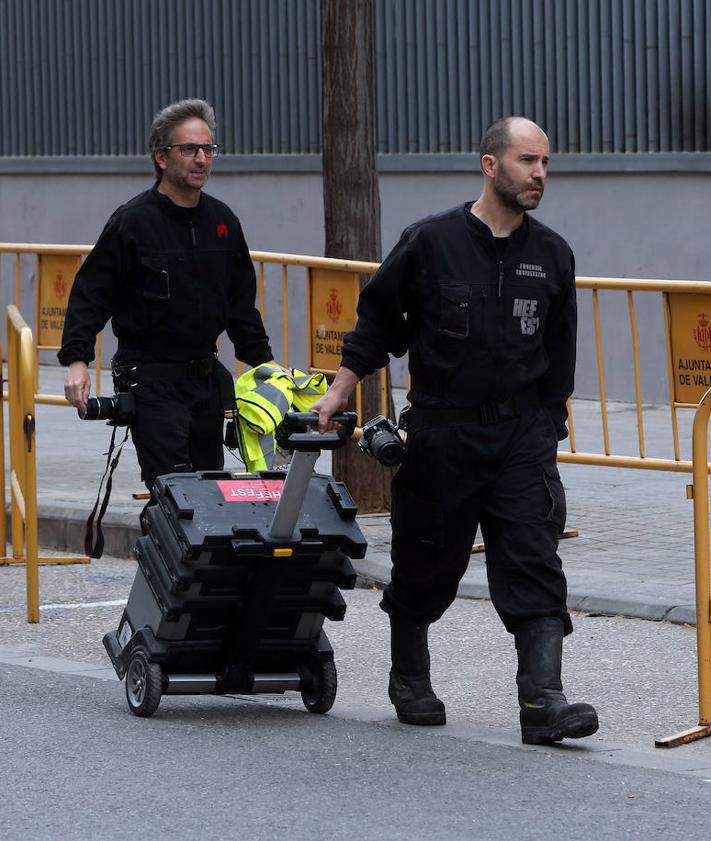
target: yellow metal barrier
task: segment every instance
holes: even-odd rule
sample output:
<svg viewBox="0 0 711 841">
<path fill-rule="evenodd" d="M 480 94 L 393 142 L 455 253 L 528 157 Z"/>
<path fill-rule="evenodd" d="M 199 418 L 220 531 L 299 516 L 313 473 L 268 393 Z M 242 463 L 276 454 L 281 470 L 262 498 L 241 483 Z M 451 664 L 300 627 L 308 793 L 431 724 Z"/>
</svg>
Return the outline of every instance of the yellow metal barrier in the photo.
<svg viewBox="0 0 711 841">
<path fill-rule="evenodd" d="M 708 282 L 700 281 L 577 277 L 576 282 L 577 290 L 591 290 L 599 395 L 604 453 L 579 452 L 576 448 L 574 414 L 569 403 L 570 423 L 569 452 L 559 451 L 558 458 L 560 462 L 692 473 L 692 461 L 681 459 L 677 413 L 678 409 L 695 409 L 704 391 L 703 387 L 698 388 L 694 399 L 682 400 L 677 393 L 683 390 L 678 387 L 674 366 L 674 329 L 680 326 L 672 317 L 672 304 L 680 296 L 699 296 L 700 305 L 708 306 L 711 295 Z M 624 293 L 627 299 L 632 350 L 638 446 L 638 456 L 613 454 L 610 439 L 608 416 L 608 400 L 606 392 L 599 297 L 600 291 Z M 674 457 L 670 459 L 650 458 L 646 455 L 643 406 L 640 373 L 640 358 L 634 292 L 655 293 L 661 296 L 664 321 L 664 339 L 666 343 L 667 368 L 673 451 Z"/>
<path fill-rule="evenodd" d="M 697 652 L 699 699 L 699 725 L 655 741 L 656 747 L 674 747 L 711 736 L 711 601 L 710 578 L 709 525 L 708 435 L 709 418 L 711 414 L 711 389 L 709 389 L 700 402 L 695 414 L 693 428 L 693 484 L 687 487 L 687 496 L 693 499 L 694 511 L 695 576 Z"/>
<path fill-rule="evenodd" d="M 701 393 L 693 400 L 676 399 L 674 386 L 671 299 L 679 296 L 696 295 L 709 296 L 709 283 L 701 281 L 579 277 L 576 282 L 577 290 L 591 292 L 603 441 L 603 452 L 579 452 L 576 445 L 574 413 L 569 403 L 570 424 L 569 450 L 559 452 L 560 462 L 680 472 L 692 472 L 691 460 L 681 460 L 680 453 L 677 410 L 695 408 Z M 637 421 L 638 455 L 613 454 L 610 438 L 603 354 L 599 292 L 625 293 L 629 315 L 634 371 L 634 387 Z M 634 293 L 656 293 L 662 296 L 669 381 L 673 458 L 651 458 L 646 455 L 638 336 Z M 289 291 L 294 281 L 292 269 L 303 269 L 304 295 L 307 299 L 307 334 L 310 342 L 318 328 L 314 322 L 313 287 L 317 278 L 328 283 L 330 277 L 338 276 L 356 278 L 374 273 L 379 263 L 257 251 L 249 253 L 257 268 L 258 306 L 264 318 L 265 314 L 266 267 L 274 267 L 281 284 L 282 301 L 283 365 L 290 364 Z M 52 257 L 75 258 L 89 253 L 91 245 L 64 245 L 0 243 L 0 254 L 13 254 L 15 258 L 15 296 L 19 306 L 21 273 L 20 259 L 22 255 L 35 255 L 37 260 L 36 278 L 42 277 L 40 261 Z M 58 395 L 36 394 L 36 402 L 65 405 L 64 398 Z M 383 373 L 381 389 L 381 412 L 387 414 L 388 396 Z M 101 364 L 97 352 L 96 393 L 100 393 Z M 335 366 L 312 368 L 333 373 Z M 41 296 L 35 292 L 36 309 Z M 358 394 L 357 403 L 360 418 L 360 399 Z M 313 354 L 310 347 L 306 354 L 310 358 Z M 335 300 L 332 305 L 336 308 L 341 304 Z"/>
<path fill-rule="evenodd" d="M 27 619 L 32 624 L 40 621 L 38 563 L 89 563 L 89 558 L 51 556 L 39 558 L 38 553 L 35 412 L 36 352 L 31 331 L 15 305 L 9 305 L 7 311 L 8 371 L 10 462 L 11 518 L 12 557 L 0 557 L 0 564 L 26 563 Z M 4 504 L 0 520 L 0 540 L 7 545 Z M 3 470 L 2 495 L 4 503 L 4 452 L 1 459 Z"/>
<path fill-rule="evenodd" d="M 340 341 L 335 352 L 325 355 L 331 358 L 330 364 L 323 364 L 324 354 L 317 353 L 314 348 L 314 339 L 318 330 L 315 319 L 315 308 L 324 302 L 318 298 L 318 286 L 324 283 L 335 293 L 342 294 L 350 283 L 355 291 L 351 291 L 346 302 L 347 313 L 342 312 L 340 301 L 334 299 L 326 304 L 333 304 L 331 315 L 348 319 L 342 333 L 354 326 L 360 275 L 373 275 L 380 263 L 258 251 L 250 251 L 250 257 L 257 267 L 258 303 L 261 315 L 265 318 L 266 278 L 265 267 L 269 265 L 281 267 L 282 324 L 283 352 L 281 362 L 286 368 L 290 364 L 290 345 L 288 296 L 290 268 L 304 270 L 304 293 L 306 300 L 307 367 L 309 371 L 321 371 L 327 374 L 335 374 L 340 356 Z M 381 413 L 387 416 L 389 401 L 386 370 L 382 370 L 380 375 Z M 359 385 L 356 395 L 356 409 L 360 423 L 362 421 L 361 390 Z M 242 371 L 238 364 L 237 373 Z"/>
<path fill-rule="evenodd" d="M 677 413 L 679 409 L 695 409 L 703 392 L 689 388 L 678 374 L 675 365 L 679 352 L 678 328 L 685 298 L 701 315 L 711 311 L 711 296 L 708 283 L 699 281 L 578 277 L 575 284 L 580 293 L 591 295 L 593 328 L 603 446 L 601 452 L 582 452 L 577 449 L 573 407 L 569 402 L 569 431 L 568 450 L 558 451 L 559 462 L 686 473 L 702 474 L 707 478 L 707 454 L 700 455 L 694 434 L 695 453 L 691 461 L 681 458 Z M 265 315 L 265 292 L 267 269 L 281 282 L 282 305 L 283 365 L 290 364 L 289 295 L 295 269 L 302 271 L 307 302 L 307 333 L 309 344 L 318 332 L 315 316 L 313 287 L 317 278 L 326 285 L 335 279 L 332 291 L 336 296 L 324 302 L 330 316 L 339 315 L 341 302 L 338 297 L 351 281 L 354 285 L 360 276 L 372 274 L 378 267 L 378 263 L 254 251 L 250 255 L 257 267 L 257 293 L 259 309 Z M 610 437 L 601 319 L 600 293 L 624 293 L 629 318 L 633 368 L 637 431 L 637 455 L 615 453 Z M 655 294 L 661 297 L 665 335 L 659 337 L 666 345 L 673 458 L 650 457 L 647 453 L 644 429 L 644 411 L 640 370 L 640 356 L 635 299 L 637 294 Z M 89 253 L 91 246 L 73 246 L 0 244 L 0 252 L 14 253 L 16 262 L 16 295 L 19 301 L 20 273 L 20 255 L 30 253 L 38 255 L 80 255 Z M 693 328 L 696 341 L 706 352 L 711 350 L 711 325 L 700 320 Z M 696 546 L 697 577 L 704 563 L 697 535 Z M 388 395 L 382 378 L 382 414 L 387 414 Z M 42 402 L 65 403 L 64 398 L 41 394 Z M 706 496 L 695 477 L 695 506 L 699 495 Z M 708 662 L 699 660 L 699 672 L 708 672 Z M 704 527 L 697 513 L 695 531 Z M 351 277 L 345 287 L 338 279 Z M 361 401 L 357 396 L 357 408 L 361 417 Z M 313 348 L 309 347 L 307 354 L 310 360 L 313 356 Z M 702 721 L 709 718 L 709 711 L 702 713 Z M 329 373 L 336 369 L 319 367 Z"/>
<path fill-rule="evenodd" d="M 38 392 L 38 367 L 40 351 L 59 350 L 66 303 L 74 276 L 79 267 L 82 257 L 89 253 L 92 247 L 87 245 L 58 245 L 15 243 L 0 243 L 0 254 L 10 254 L 14 255 L 15 306 L 21 311 L 22 255 L 34 256 L 34 297 L 35 327 L 37 338 L 34 351 L 36 360 L 34 386 L 36 404 L 64 405 L 64 398 Z M 95 394 L 101 395 L 101 352 L 101 336 L 97 336 L 96 355 Z M 48 306 L 52 311 L 45 317 L 44 311 Z M 3 398 L 7 401 L 7 392 L 3 392 Z"/>
<path fill-rule="evenodd" d="M 304 295 L 311 302 L 311 291 L 314 285 L 314 271 L 338 273 L 344 275 L 370 275 L 378 268 L 379 263 L 257 251 L 251 251 L 250 255 L 257 268 L 257 297 L 260 313 L 265 317 L 266 265 L 280 268 L 282 308 L 282 331 L 283 345 L 282 364 L 288 367 L 290 362 L 289 300 L 290 268 L 303 269 Z M 93 247 L 89 245 L 68 245 L 13 243 L 0 243 L 0 257 L 4 254 L 12 254 L 15 259 L 15 304 L 19 310 L 21 303 L 21 255 L 34 255 L 36 259 L 35 270 L 35 303 L 36 323 L 40 324 L 42 294 L 39 281 L 46 276 L 42 269 L 42 260 L 53 258 L 75 258 L 87 255 Z M 101 337 L 97 335 L 95 385 L 95 394 L 101 394 Z M 63 396 L 36 393 L 36 403 L 56 405 L 66 405 Z M 386 390 L 386 376 L 384 371 L 381 376 L 381 412 L 387 415 L 388 397 Z M 312 334 L 312 306 L 307 307 L 308 336 Z M 308 366 L 312 369 L 335 374 L 335 368 Z M 58 344 L 40 344 L 38 350 L 58 349 Z M 360 388 L 357 397 L 360 418 Z M 242 368 L 238 363 L 237 374 L 241 373 Z"/>
</svg>

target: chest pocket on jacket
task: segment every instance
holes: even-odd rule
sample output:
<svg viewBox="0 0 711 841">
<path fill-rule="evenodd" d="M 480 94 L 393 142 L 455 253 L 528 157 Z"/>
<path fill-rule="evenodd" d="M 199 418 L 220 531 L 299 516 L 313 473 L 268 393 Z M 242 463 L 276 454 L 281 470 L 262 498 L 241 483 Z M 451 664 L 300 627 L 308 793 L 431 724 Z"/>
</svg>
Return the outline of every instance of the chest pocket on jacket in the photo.
<svg viewBox="0 0 711 841">
<path fill-rule="evenodd" d="M 440 280 L 439 285 L 440 315 L 438 329 L 439 333 L 454 339 L 466 339 L 470 333 L 470 321 L 471 287 L 467 284 L 450 282 Z"/>
<path fill-rule="evenodd" d="M 142 270 L 142 296 L 145 300 L 158 302 L 170 300 L 170 274 L 166 265 L 161 258 L 144 256 L 140 259 Z"/>
</svg>

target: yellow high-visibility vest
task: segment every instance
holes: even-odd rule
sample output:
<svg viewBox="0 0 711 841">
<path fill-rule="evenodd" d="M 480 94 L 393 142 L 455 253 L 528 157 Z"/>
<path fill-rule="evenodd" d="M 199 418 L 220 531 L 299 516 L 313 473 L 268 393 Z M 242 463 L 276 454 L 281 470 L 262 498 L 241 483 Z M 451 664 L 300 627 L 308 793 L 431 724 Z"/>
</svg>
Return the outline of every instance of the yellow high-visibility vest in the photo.
<svg viewBox="0 0 711 841">
<path fill-rule="evenodd" d="M 246 469 L 251 473 L 270 469 L 273 465 L 276 442 L 274 433 L 287 411 L 309 411 L 311 407 L 327 390 L 326 378 L 323 373 L 308 374 L 293 368 L 286 371 L 275 363 L 265 363 L 243 373 L 235 383 L 239 445 Z"/>
</svg>

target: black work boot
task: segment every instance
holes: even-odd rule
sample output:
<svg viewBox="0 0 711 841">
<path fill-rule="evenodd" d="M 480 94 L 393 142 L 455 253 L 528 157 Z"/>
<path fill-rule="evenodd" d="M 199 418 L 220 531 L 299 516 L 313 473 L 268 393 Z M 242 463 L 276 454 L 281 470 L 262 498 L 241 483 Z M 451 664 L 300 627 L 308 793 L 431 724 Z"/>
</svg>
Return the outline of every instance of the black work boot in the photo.
<svg viewBox="0 0 711 841">
<path fill-rule="evenodd" d="M 517 677 L 522 743 L 527 744 L 550 744 L 566 738 L 581 738 L 594 734 L 598 728 L 598 719 L 596 711 L 590 704 L 582 703 L 569 704 L 562 690 L 561 669 L 563 635 L 563 624 L 560 619 L 546 618 L 530 622 L 515 635 L 516 648 L 519 662 Z"/>
<path fill-rule="evenodd" d="M 389 697 L 394 706 L 399 720 L 403 723 L 417 725 L 444 725 L 446 721 L 445 705 L 435 694 L 430 683 L 430 659 L 427 641 L 428 623 L 405 622 L 391 618 L 391 651 L 392 665 L 389 684 Z"/>
</svg>

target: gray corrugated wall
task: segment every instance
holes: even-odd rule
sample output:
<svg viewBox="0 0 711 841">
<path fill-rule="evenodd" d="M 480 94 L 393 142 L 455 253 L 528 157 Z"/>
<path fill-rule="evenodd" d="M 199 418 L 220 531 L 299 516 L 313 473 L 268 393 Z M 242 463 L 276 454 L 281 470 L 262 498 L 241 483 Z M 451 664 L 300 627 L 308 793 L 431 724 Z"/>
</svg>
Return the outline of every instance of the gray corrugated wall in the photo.
<svg viewBox="0 0 711 841">
<path fill-rule="evenodd" d="M 69 155 L 143 155 L 147 130 L 153 114 L 170 101 L 190 96 L 205 97 L 217 107 L 220 141 L 228 153 L 319 152 L 320 86 L 317 0 L 0 0 L 0 94 L 4 116 L 0 129 L 0 155 L 60 156 Z"/>
<path fill-rule="evenodd" d="M 375 0 L 379 153 L 446 153 L 471 151 L 488 122 L 503 114 L 524 113 L 546 126 L 555 152 L 609 152 L 708 151 L 711 133 L 708 109 L 711 80 L 711 0 Z M 319 0 L 0 0 L 0 100 L 4 105 L 0 131 L 0 156 L 143 155 L 146 131 L 155 110 L 178 98 L 201 95 L 216 105 L 221 145 L 228 154 L 318 153 L 320 146 Z"/>
<path fill-rule="evenodd" d="M 523 113 L 545 126 L 556 152 L 613 152 L 707 151 L 711 140 L 711 125 L 708 114 L 711 73 L 711 2 L 703 0 L 438 0 L 376 0 L 378 79 L 379 152 L 467 152 L 477 143 L 483 128 L 502 114 Z"/>
</svg>

